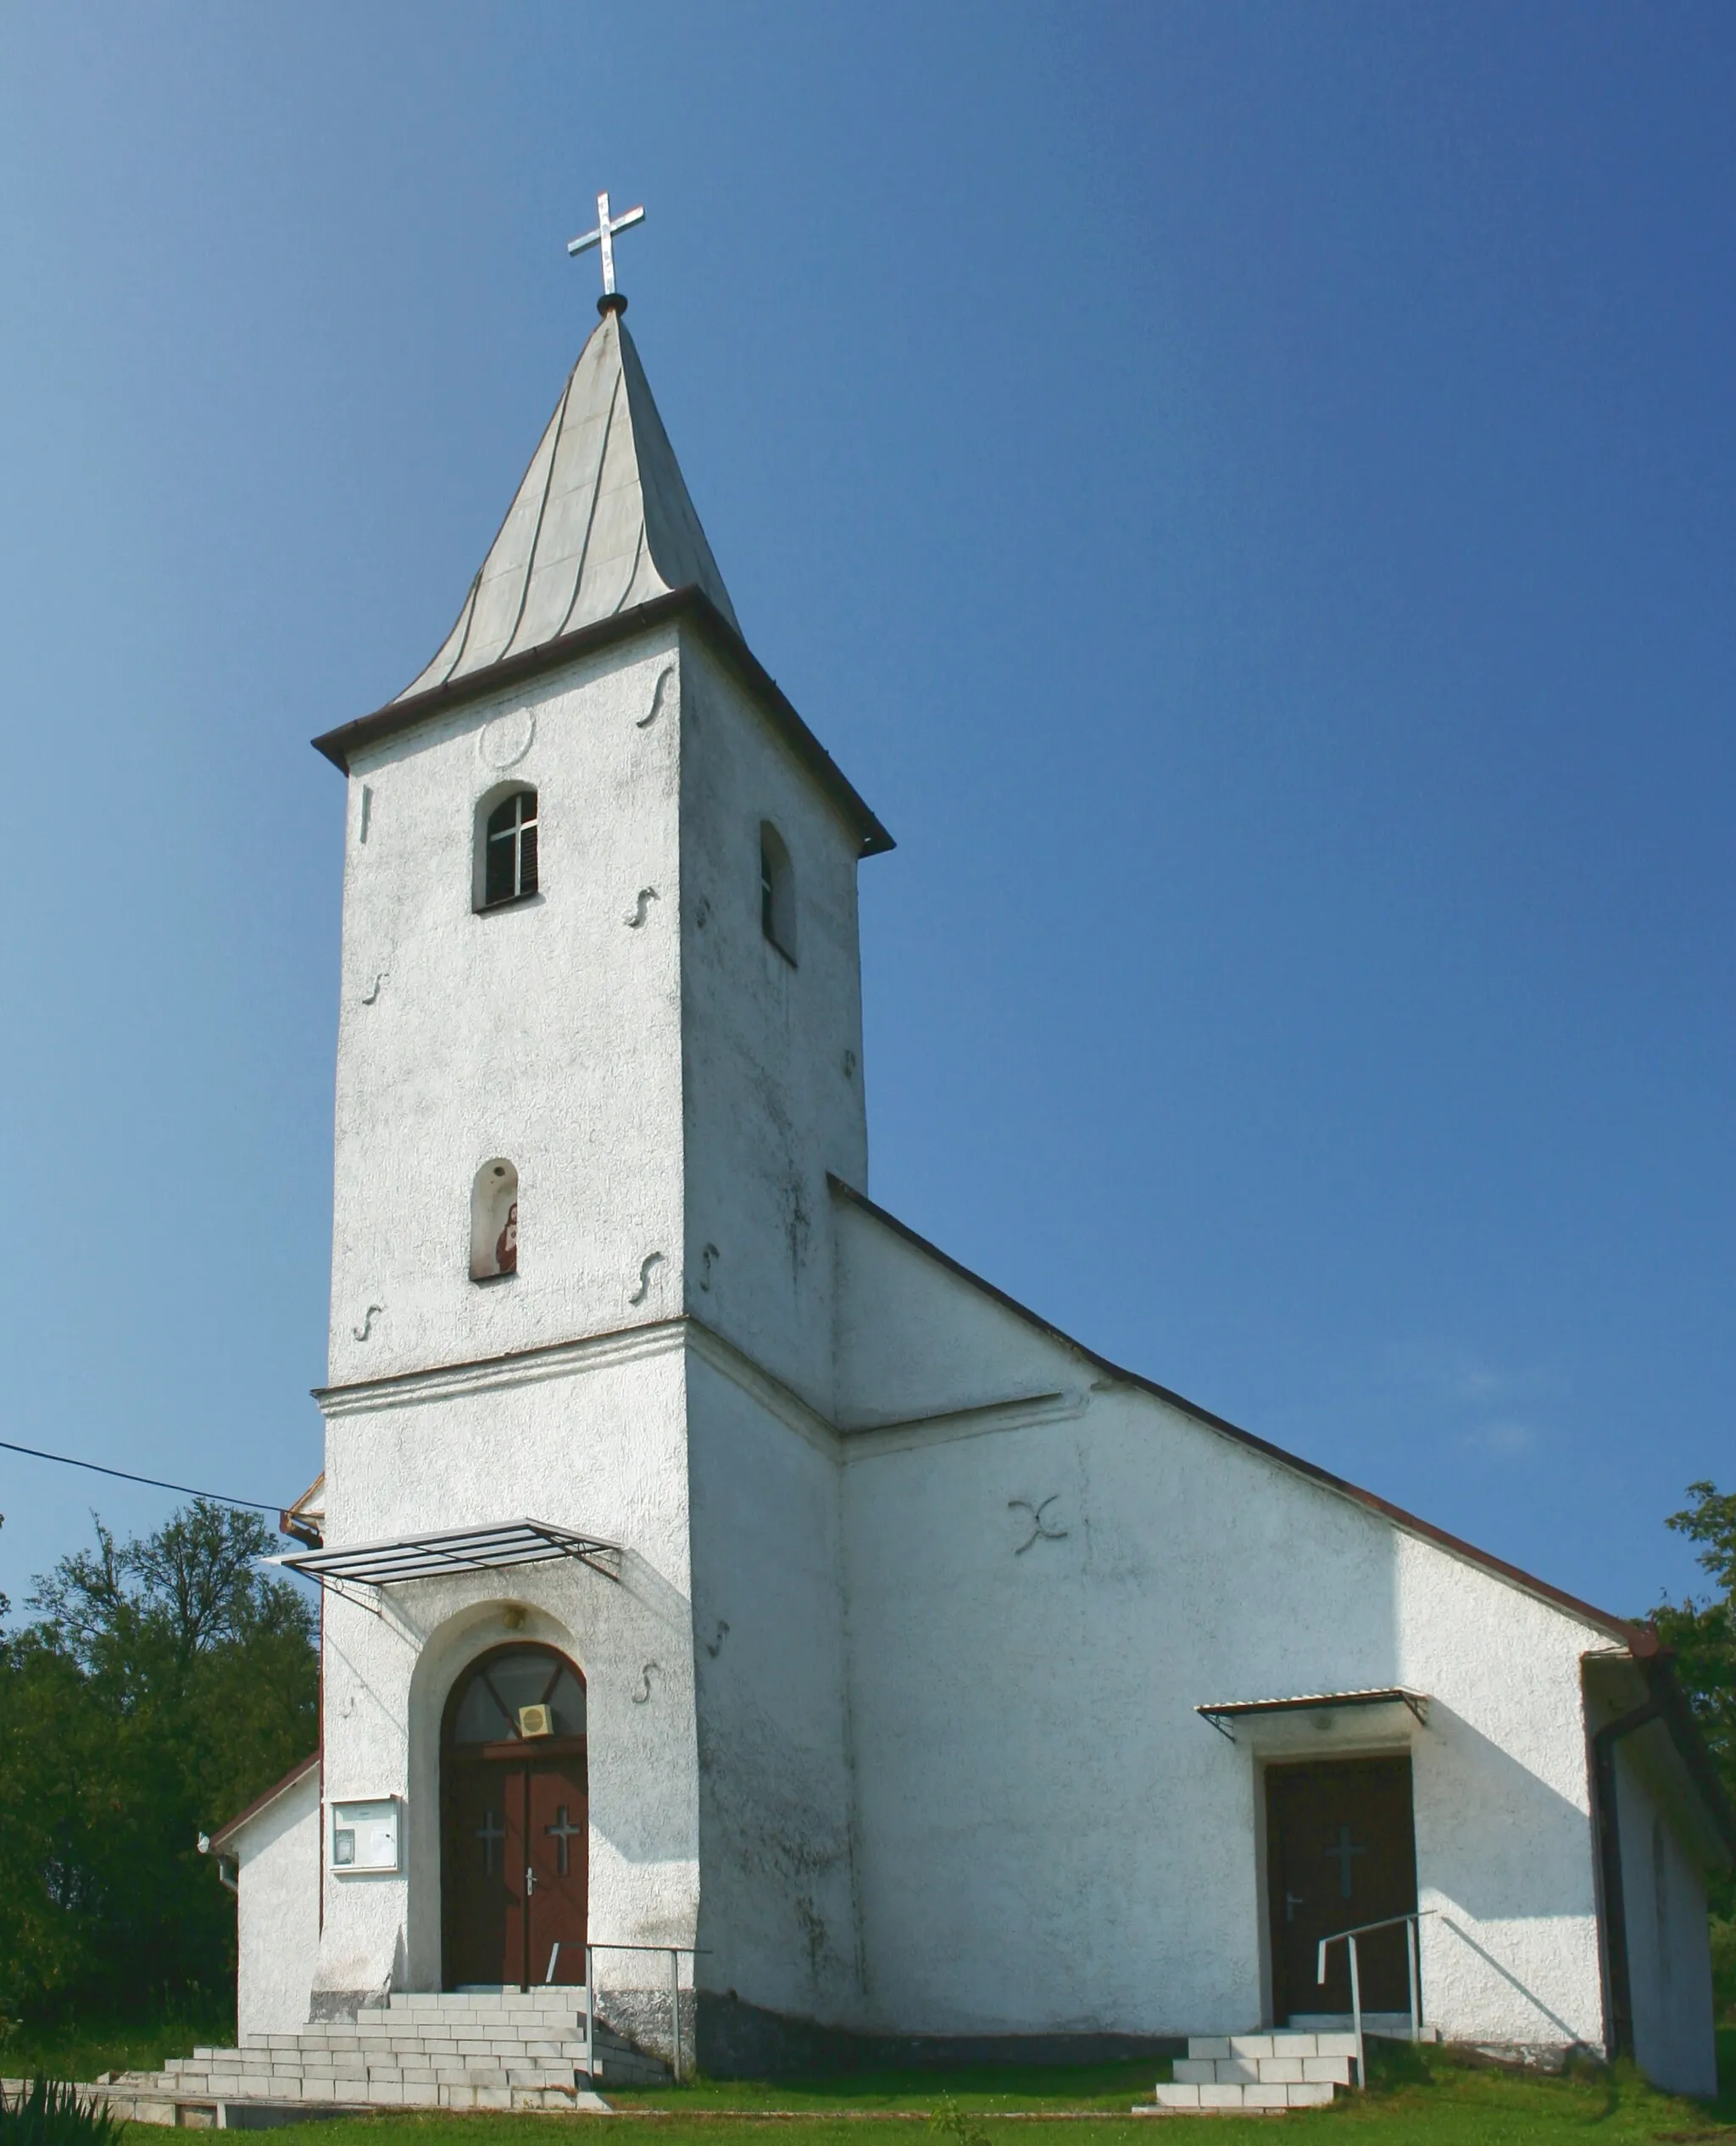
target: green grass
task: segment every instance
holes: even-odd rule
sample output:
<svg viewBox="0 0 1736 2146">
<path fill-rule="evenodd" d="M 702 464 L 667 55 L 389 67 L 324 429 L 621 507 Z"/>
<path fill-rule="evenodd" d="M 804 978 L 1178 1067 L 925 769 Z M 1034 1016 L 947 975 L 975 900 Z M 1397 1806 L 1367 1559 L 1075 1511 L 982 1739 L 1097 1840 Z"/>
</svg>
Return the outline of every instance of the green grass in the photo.
<svg viewBox="0 0 1736 2146">
<path fill-rule="evenodd" d="M 1146 2098 L 1158 2065 L 1117 2065 L 1081 2068 L 969 2069 L 944 2072 L 884 2072 L 775 2082 L 707 2082 L 617 2096 L 629 2134 L 651 2132 L 659 2146 L 1032 2146 L 1032 2124 L 1010 2115 L 1015 2109 L 1058 2117 L 1077 2111 L 1086 2124 L 1082 2146 L 1151 2146 L 1153 2120 L 1132 2118 L 1129 2104 Z M 1467 2065 L 1446 2051 L 1379 2044 L 1371 2054 L 1372 2085 L 1366 2095 L 1342 2094 L 1332 2109 L 1288 2115 L 1277 2137 L 1342 2138 L 1347 2146 L 1627 2146 L 1672 2140 L 1736 2146 L 1736 2028 L 1721 2033 L 1725 2086 L 1716 2104 L 1694 2104 L 1654 2093 L 1628 2066 L 1555 2079 Z M 559 2146 L 578 2130 L 595 2146 L 622 2133 L 622 2118 L 433 2113 L 336 2120 L 272 2133 L 274 2146 L 480 2146 L 495 2138 L 505 2146 Z M 1202 2125 L 1208 2146 L 1274 2140 L 1271 2118 L 1177 2119 Z M 924 2119 L 947 2096 L 954 2113 L 944 2126 Z M 151 2146 L 153 2134 L 141 2127 L 128 2146 Z"/>
<path fill-rule="evenodd" d="M 18 2026 L 0 2029 L 0 2076 L 31 2076 L 39 2074 L 87 2082 L 106 2070 L 159 2069 L 169 2057 L 189 2054 L 195 2045 L 232 2045 L 236 2036 L 233 2010 L 206 2015 L 170 2015 L 145 2023 L 98 2020 L 70 2022 L 53 2029 Z"/>
<path fill-rule="evenodd" d="M 976 2067 L 943 2071 L 876 2071 L 776 2081 L 710 2082 L 610 2093 L 632 2132 L 653 2133 L 659 2146 L 1032 2146 L 1032 2125 L 1012 2113 L 1090 2119 L 1080 2146 L 1151 2146 L 1151 2121 L 1130 2115 L 1168 2066 L 1149 2060 L 1084 2067 Z M 1371 2090 L 1365 2097 L 1342 2094 L 1331 2110 L 1290 2115 L 1277 2137 L 1344 2135 L 1347 2146 L 1533 2146 L 1694 2141 L 1736 2146 L 1736 2025 L 1719 2032 L 1722 2092 L 1715 2104 L 1693 2104 L 1655 2093 L 1629 2068 L 1555 2079 L 1466 2065 L 1448 2051 L 1372 2044 Z M 0 2072 L 90 2079 L 105 2069 L 150 2068 L 200 2043 L 232 2040 L 232 2020 L 180 2018 L 147 2026 L 92 2021 L 51 2032 L 17 2029 L 0 2044 Z M 479 2146 L 495 2137 L 505 2146 L 559 2146 L 579 2126 L 595 2146 L 603 2146 L 604 2119 L 531 2115 L 387 2114 L 287 2127 L 272 2138 L 281 2146 Z M 1216 2117 L 1204 2121 L 1211 2146 L 1273 2139 L 1271 2118 Z M 944 2099 L 955 2113 L 946 2129 L 926 2121 Z M 128 2146 L 150 2146 L 157 2133 L 140 2126 Z"/>
<path fill-rule="evenodd" d="M 699 2081 L 681 2086 L 610 2090 L 604 2082 L 605 2098 L 622 2110 L 652 2110 L 675 2115 L 715 2110 L 792 2110 L 816 2115 L 843 2110 L 869 2112 L 928 2112 L 943 2094 L 971 2115 L 1045 2110 L 1126 2114 L 1135 2102 L 1149 2100 L 1155 2079 L 1169 2076 L 1167 2061 L 1149 2058 L 1088 2066 L 999 2066 L 828 2073 L 811 2077 L 763 2081 Z"/>
</svg>

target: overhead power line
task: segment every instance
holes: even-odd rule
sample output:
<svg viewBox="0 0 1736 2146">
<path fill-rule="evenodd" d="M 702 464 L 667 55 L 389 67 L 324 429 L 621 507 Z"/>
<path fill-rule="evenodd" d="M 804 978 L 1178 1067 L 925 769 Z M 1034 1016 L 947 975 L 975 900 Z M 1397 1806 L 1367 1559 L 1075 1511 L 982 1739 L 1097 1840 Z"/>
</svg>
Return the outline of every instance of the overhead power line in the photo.
<svg viewBox="0 0 1736 2146">
<path fill-rule="evenodd" d="M 200 1490 L 65 1456 L 0 1440 L 0 1449 L 130 1481 L 230 1506 L 275 1513 L 283 1510 L 280 1506 Z"/>
</svg>

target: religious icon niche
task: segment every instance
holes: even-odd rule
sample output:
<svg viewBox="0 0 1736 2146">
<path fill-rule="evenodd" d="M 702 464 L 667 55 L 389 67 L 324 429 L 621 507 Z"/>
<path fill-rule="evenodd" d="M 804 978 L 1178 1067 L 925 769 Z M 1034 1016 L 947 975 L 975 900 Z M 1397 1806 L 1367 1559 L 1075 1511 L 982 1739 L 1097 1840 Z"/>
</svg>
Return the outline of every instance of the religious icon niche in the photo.
<svg viewBox="0 0 1736 2146">
<path fill-rule="evenodd" d="M 515 1275 L 518 1263 L 519 1188 L 517 1170 L 509 1160 L 497 1157 L 482 1163 L 473 1182 L 471 1205 L 470 1278 L 477 1282 Z"/>
</svg>

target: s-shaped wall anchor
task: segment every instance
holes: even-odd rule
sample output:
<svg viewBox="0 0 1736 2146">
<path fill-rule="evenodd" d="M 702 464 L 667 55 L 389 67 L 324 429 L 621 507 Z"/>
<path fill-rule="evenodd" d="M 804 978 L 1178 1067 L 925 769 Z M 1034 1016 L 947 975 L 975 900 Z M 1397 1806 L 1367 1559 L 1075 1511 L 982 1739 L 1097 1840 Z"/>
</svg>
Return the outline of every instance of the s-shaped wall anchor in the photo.
<svg viewBox="0 0 1736 2146">
<path fill-rule="evenodd" d="M 648 728 L 655 720 L 663 709 L 665 691 L 674 672 L 674 666 L 670 664 L 665 666 L 656 680 L 650 706 L 646 715 L 635 722 L 635 727 L 643 730 Z"/>
</svg>

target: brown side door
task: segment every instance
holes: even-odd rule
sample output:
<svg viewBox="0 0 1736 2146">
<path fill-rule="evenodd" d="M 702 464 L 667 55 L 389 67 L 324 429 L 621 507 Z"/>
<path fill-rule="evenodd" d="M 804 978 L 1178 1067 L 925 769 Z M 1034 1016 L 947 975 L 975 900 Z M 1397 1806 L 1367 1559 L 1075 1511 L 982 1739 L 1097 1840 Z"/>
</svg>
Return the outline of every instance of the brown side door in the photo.
<svg viewBox="0 0 1736 2146">
<path fill-rule="evenodd" d="M 445 1831 L 442 1865 L 445 1980 L 449 1987 L 518 1985 L 526 1979 L 527 1926 L 525 1887 L 528 1770 L 523 1764 L 448 1754 L 445 1764 Z"/>
<path fill-rule="evenodd" d="M 1275 2015 L 1281 2023 L 1294 2013 L 1348 2013 L 1351 2008 L 1346 1946 L 1332 1947 L 1326 1983 L 1316 1979 L 1319 1941 L 1339 1931 L 1416 1910 L 1416 1890 L 1410 1760 L 1397 1757 L 1271 1766 L 1266 1771 L 1267 1860 Z M 1366 2011 L 1405 2011 L 1410 2002 L 1406 1933 L 1402 1926 L 1359 1940 L 1361 2004 Z"/>
<path fill-rule="evenodd" d="M 528 1775 L 527 1877 L 529 1946 L 528 1979 L 536 1983 L 581 1984 L 585 1979 L 588 1865 L 588 1814 L 586 1760 L 581 1754 L 531 1765 Z"/>
</svg>

